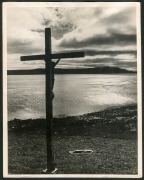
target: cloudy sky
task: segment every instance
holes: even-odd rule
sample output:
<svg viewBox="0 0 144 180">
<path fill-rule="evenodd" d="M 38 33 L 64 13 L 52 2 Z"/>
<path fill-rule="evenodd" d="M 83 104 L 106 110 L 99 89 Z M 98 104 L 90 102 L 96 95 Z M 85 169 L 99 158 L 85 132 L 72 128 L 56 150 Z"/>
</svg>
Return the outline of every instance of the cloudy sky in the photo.
<svg viewBox="0 0 144 180">
<path fill-rule="evenodd" d="M 93 6 L 89 7 L 89 5 L 85 6 L 79 6 L 78 2 L 76 6 L 58 6 L 53 7 L 46 2 L 44 7 L 24 6 L 17 7 L 13 6 L 7 7 L 7 11 L 6 15 L 7 21 L 7 55 L 8 69 L 26 69 L 45 68 L 44 61 L 40 61 L 20 62 L 20 56 L 25 55 L 42 54 L 45 52 L 44 41 L 45 43 L 44 34 L 44 30 L 46 27 L 50 27 L 52 32 L 52 51 L 54 52 L 80 50 L 85 51 L 85 58 L 66 59 L 62 59 L 57 67 L 60 68 L 81 68 L 90 67 L 109 66 L 113 66 L 128 69 L 136 69 L 137 54 L 136 35 L 136 9 L 135 5 L 126 4 L 122 6 L 116 3 L 110 3 L 106 6 L 103 6 L 104 4 L 97 3 Z"/>
</svg>

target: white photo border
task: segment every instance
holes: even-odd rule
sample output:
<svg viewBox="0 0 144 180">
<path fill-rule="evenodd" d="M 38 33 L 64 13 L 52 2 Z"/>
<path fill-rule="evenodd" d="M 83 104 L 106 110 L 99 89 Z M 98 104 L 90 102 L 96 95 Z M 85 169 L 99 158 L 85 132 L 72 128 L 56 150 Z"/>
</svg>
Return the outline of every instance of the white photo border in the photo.
<svg viewBox="0 0 144 180">
<path fill-rule="evenodd" d="M 141 26 L 140 22 L 141 22 L 140 2 L 3 2 L 3 12 L 2 16 L 3 34 L 3 88 L 3 177 L 8 178 L 141 178 L 142 176 L 142 77 L 141 50 Z M 22 174 L 15 174 L 17 175 L 8 174 L 8 135 L 7 114 L 7 61 L 7 18 L 6 20 L 7 12 L 7 8 L 12 7 L 47 7 L 45 6 L 54 7 L 84 7 L 105 6 L 110 6 L 115 5 L 115 3 L 120 6 L 124 6 L 127 5 L 132 6 L 136 6 L 137 26 L 137 83 L 138 81 L 137 90 L 137 94 L 138 116 L 138 168 L 138 174 L 136 175 L 130 175 L 108 174 L 52 174 L 54 175 L 46 174 L 26 174 L 28 175 Z"/>
</svg>

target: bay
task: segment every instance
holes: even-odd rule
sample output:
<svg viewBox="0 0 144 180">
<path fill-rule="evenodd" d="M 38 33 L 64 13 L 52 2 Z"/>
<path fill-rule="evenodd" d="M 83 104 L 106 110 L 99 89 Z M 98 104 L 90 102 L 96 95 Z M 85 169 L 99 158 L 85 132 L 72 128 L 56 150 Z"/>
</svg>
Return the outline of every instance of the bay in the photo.
<svg viewBox="0 0 144 180">
<path fill-rule="evenodd" d="M 137 102 L 137 79 L 136 74 L 74 74 L 64 74 L 62 75 L 55 75 L 55 80 L 54 91 L 55 97 L 53 101 L 53 111 L 55 117 L 62 117 L 72 115 L 80 115 L 105 109 L 109 107 L 112 107 L 132 104 Z M 23 119 L 34 118 L 45 118 L 45 75 L 8 75 L 8 120 L 16 118 Z"/>
</svg>

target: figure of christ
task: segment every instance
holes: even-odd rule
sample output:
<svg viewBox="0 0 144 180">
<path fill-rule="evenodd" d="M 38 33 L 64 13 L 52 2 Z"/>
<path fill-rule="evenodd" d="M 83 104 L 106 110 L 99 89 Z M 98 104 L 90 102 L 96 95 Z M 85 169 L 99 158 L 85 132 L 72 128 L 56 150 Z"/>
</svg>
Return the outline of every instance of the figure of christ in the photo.
<svg viewBox="0 0 144 180">
<path fill-rule="evenodd" d="M 55 78 L 54 76 L 54 72 L 55 66 L 59 63 L 60 59 L 59 59 L 55 62 L 52 61 L 51 71 L 52 79 L 52 99 L 54 99 L 54 95 L 53 91 Z"/>
</svg>

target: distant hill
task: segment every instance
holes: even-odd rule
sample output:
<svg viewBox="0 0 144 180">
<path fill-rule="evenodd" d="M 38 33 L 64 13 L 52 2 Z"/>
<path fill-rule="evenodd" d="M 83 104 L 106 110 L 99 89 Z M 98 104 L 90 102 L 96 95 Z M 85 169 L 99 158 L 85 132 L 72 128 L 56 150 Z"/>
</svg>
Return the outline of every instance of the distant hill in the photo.
<svg viewBox="0 0 144 180">
<path fill-rule="evenodd" d="M 126 73 L 136 73 L 136 71 L 131 71 L 124 69 L 123 69 L 116 67 L 112 67 L 106 66 L 104 67 L 97 67 L 93 68 L 77 69 L 64 69 L 56 68 L 55 70 L 55 74 L 109 74 Z M 28 70 L 8 70 L 7 74 L 10 75 L 23 75 L 40 74 L 45 74 L 45 69 L 32 69 Z"/>
</svg>

